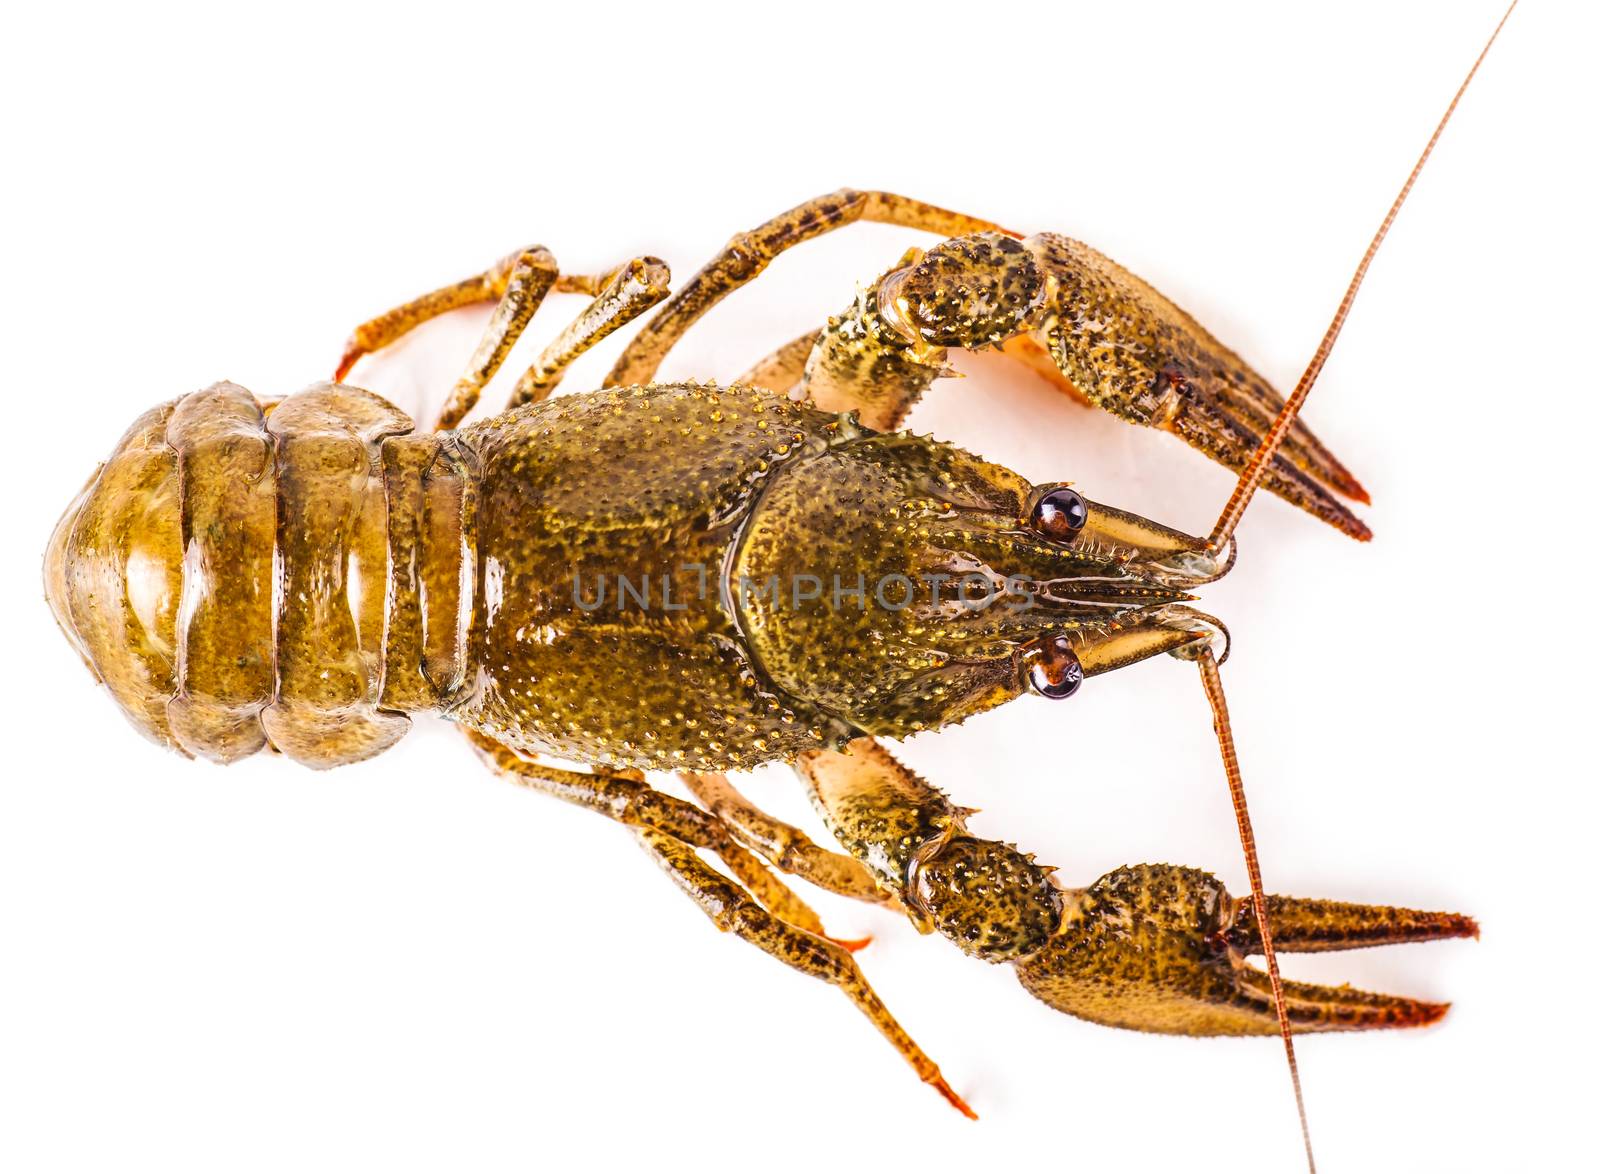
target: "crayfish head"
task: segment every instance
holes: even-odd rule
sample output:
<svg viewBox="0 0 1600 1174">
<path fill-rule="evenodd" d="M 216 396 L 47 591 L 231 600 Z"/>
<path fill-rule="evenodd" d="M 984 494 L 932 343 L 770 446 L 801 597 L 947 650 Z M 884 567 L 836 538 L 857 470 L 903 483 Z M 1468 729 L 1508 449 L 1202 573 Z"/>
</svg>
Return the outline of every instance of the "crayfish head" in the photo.
<svg viewBox="0 0 1600 1174">
<path fill-rule="evenodd" d="M 857 432 L 789 468 L 774 481 L 751 518 L 731 569 L 730 586 L 751 651 L 774 684 L 859 731 L 896 738 L 947 725 L 1031 691 L 1053 698 L 1069 696 L 1085 678 L 1165 652 L 1181 652 L 1212 641 L 1221 625 L 1185 607 L 1189 588 L 1224 573 L 1232 550 L 1219 559 L 1207 553 L 1204 541 L 1119 510 L 1089 501 L 1064 484 L 1036 485 L 1002 467 L 925 437 Z"/>
</svg>

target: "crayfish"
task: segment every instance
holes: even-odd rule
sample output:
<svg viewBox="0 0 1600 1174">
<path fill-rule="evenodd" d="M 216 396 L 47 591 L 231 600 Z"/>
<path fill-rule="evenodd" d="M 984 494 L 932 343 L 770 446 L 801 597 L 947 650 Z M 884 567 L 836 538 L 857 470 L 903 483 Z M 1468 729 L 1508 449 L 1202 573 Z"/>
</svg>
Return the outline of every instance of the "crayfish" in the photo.
<svg viewBox="0 0 1600 1174">
<path fill-rule="evenodd" d="M 1431 1024 L 1442 1004 L 1280 979 L 1274 950 L 1333 950 L 1476 934 L 1466 916 L 1264 894 L 1219 674 L 1229 640 L 1221 622 L 1194 607 L 1197 590 L 1233 567 L 1235 527 L 1262 488 L 1358 540 L 1369 533 L 1347 504 L 1367 494 L 1299 416 L 1369 263 L 1429 152 L 1425 151 L 1367 252 L 1315 356 L 1287 398 L 1160 292 L 1084 243 L 1051 233 L 1028 235 L 888 192 L 836 191 L 741 234 L 674 294 L 663 262 L 642 256 L 602 275 L 563 274 L 547 249 L 532 247 L 359 326 L 330 381 L 272 402 L 223 382 L 151 410 L 137 420 L 60 521 L 46 554 L 46 592 L 61 628 L 142 733 L 184 754 L 226 763 L 266 748 L 318 769 L 361 760 L 393 746 L 420 712 L 455 721 L 487 763 L 513 780 L 621 822 L 718 926 L 841 990 L 958 1110 L 972 1112 L 872 990 L 851 951 L 776 874 L 895 909 L 979 959 L 1012 965 L 1024 987 L 1050 1006 L 1101 1024 L 1186 1035 L 1281 1035 L 1294 1072 L 1293 1034 Z M 1022 849 L 968 832 L 967 810 L 896 761 L 883 744 L 958 723 L 1026 693 L 1065 700 L 1087 680 L 1163 653 L 1195 665 L 1210 703 L 1246 858 L 1250 893 L 1236 898 L 1208 873 L 1160 864 L 1123 867 L 1080 889 L 1066 886 Z M 1098 409 L 1176 436 L 1240 476 L 1211 534 L 1195 536 L 899 429 L 955 349 L 1000 348 Z M 699 317 L 787 249 L 858 220 L 920 228 L 947 239 L 909 252 L 824 325 L 768 356 L 732 384 L 650 382 L 665 353 Z M 484 301 L 497 306 L 483 340 L 430 432 L 379 396 L 344 381 L 356 363 L 434 316 Z M 826 849 L 752 805 L 724 774 L 776 760 L 792 763 L 842 850 Z M 557 291 L 591 299 L 519 380 L 505 412 L 462 423 L 543 300 Z M 660 303 L 598 391 L 551 397 L 574 358 Z M 677 771 L 699 805 L 651 787 L 643 771 Z"/>
</svg>

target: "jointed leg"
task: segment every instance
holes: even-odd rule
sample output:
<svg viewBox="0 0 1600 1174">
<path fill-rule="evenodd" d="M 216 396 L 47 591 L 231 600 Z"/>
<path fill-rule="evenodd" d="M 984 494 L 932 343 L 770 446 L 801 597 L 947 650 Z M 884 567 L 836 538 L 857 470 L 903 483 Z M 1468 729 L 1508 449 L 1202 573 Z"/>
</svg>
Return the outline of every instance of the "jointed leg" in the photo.
<svg viewBox="0 0 1600 1174">
<path fill-rule="evenodd" d="M 798 829 L 763 812 L 736 790 L 724 775 L 680 771 L 680 777 L 694 795 L 746 845 L 774 867 L 834 893 L 859 900 L 898 907 L 896 897 L 878 884 L 867 869 L 853 858 L 820 848 Z"/>
<path fill-rule="evenodd" d="M 913 343 L 883 315 L 876 286 L 861 292 L 844 313 L 829 320 L 808 360 L 795 392 L 822 410 L 833 412 L 855 411 L 862 424 L 882 432 L 900 428 L 910 410 L 934 381 L 949 372 L 946 348 Z M 924 254 L 914 249 L 903 257 L 897 270 L 916 263 Z"/>
<path fill-rule="evenodd" d="M 664 263 L 654 257 L 640 257 L 630 261 L 612 274 L 590 304 L 541 354 L 516 385 L 507 406 L 513 407 L 546 399 L 558 384 L 570 364 L 594 345 L 665 298 L 669 294 L 670 272 Z"/>
<path fill-rule="evenodd" d="M 551 254 L 541 246 L 533 246 L 502 259 L 482 273 L 422 295 L 355 328 L 333 377 L 341 381 L 361 357 L 386 347 L 422 323 L 468 305 L 497 302 L 497 308 L 464 375 L 457 381 L 436 425 L 439 429 L 454 427 L 470 411 L 548 292 L 586 293 L 596 300 L 543 354 L 519 384 L 513 404 L 541 397 L 558 383 L 565 366 L 606 335 L 666 296 L 666 267 L 652 258 L 640 258 L 602 276 L 561 275 Z"/>
<path fill-rule="evenodd" d="M 825 327 L 796 338 L 757 362 L 736 380 L 803 399 L 822 410 L 833 412 L 856 411 L 862 423 L 881 432 L 901 428 L 907 414 L 934 380 L 949 374 L 945 348 L 917 347 L 886 323 L 878 309 L 876 289 L 870 289 Z M 1003 347 L 1006 356 L 1017 359 L 1088 406 L 1088 401 L 1057 369 L 1046 350 L 1029 335 L 1018 335 Z"/>
<path fill-rule="evenodd" d="M 886 192 L 861 192 L 845 189 L 802 204 L 751 231 L 734 236 L 723 249 L 676 293 L 628 346 L 606 380 L 606 386 L 648 383 L 666 354 L 690 326 L 720 300 L 758 275 L 770 261 L 789 248 L 860 220 L 922 229 L 947 236 L 987 230 L 1005 232 L 994 224 Z"/>
<path fill-rule="evenodd" d="M 722 821 L 692 805 L 652 789 L 634 772 L 605 775 L 562 770 L 527 761 L 488 737 L 467 730 L 467 737 L 493 768 L 523 785 L 601 813 L 633 828 L 642 845 L 721 930 L 733 932 L 793 968 L 839 987 L 890 1041 L 924 1081 L 934 1086 L 951 1104 L 971 1118 L 975 1115 L 941 1077 L 938 1067 L 903 1030 L 867 982 L 845 946 L 788 916 L 796 909 L 815 923 L 815 915 L 790 894 L 792 905 L 772 892 L 787 890 L 734 843 Z M 696 847 L 714 850 L 744 880 L 743 870 L 734 863 L 742 858 L 769 883 L 767 894 L 753 894 L 708 866 L 695 855 Z"/>
<path fill-rule="evenodd" d="M 935 380 L 950 373 L 946 361 L 949 347 L 981 348 L 1010 339 L 1006 352 L 1029 362 L 1059 385 L 1068 386 L 1046 351 L 1034 343 L 1035 353 L 1021 353 L 1020 347 L 1032 337 L 1023 331 L 1041 315 L 1044 286 L 1037 264 L 1024 245 L 1001 234 L 981 233 L 949 240 L 926 252 L 914 248 L 813 337 L 813 348 L 803 356 L 787 357 L 798 374 L 792 394 L 831 412 L 855 411 L 864 425 L 884 432 L 901 427 L 909 411 Z M 783 351 L 763 362 L 776 363 Z"/>
<path fill-rule="evenodd" d="M 494 376 L 557 278 L 558 270 L 554 257 L 540 246 L 521 253 L 511 268 L 504 293 L 464 373 L 458 380 L 440 413 L 436 426 L 440 431 L 455 427 L 475 405 L 483 389 Z"/>
<path fill-rule="evenodd" d="M 974 836 L 964 826 L 969 813 L 898 762 L 872 739 L 858 739 L 847 752 L 817 751 L 801 754 L 796 766 L 829 826 L 846 850 L 870 866 L 880 882 L 900 896 L 910 915 L 978 958 L 1013 963 L 1025 988 L 1059 1010 L 1102 1024 L 1171 1034 L 1272 1036 L 1281 1031 L 1270 976 L 1245 964 L 1245 956 L 1264 951 L 1258 899 L 1235 899 L 1208 873 L 1166 865 L 1138 865 L 1117 870 L 1084 889 L 1065 889 L 1048 870 L 1011 845 Z M 1454 914 L 1273 896 L 1265 900 L 1279 950 L 1330 950 L 1466 936 L 1478 933 L 1472 919 Z M 1294 1033 L 1425 1025 L 1445 1014 L 1443 1005 L 1337 987 L 1285 982 L 1281 985 Z"/>
<path fill-rule="evenodd" d="M 334 375 L 334 381 L 342 381 L 359 359 L 390 345 L 419 325 L 450 311 L 472 305 L 498 302 L 505 294 L 513 268 L 521 258 L 538 250 L 537 246 L 510 254 L 483 272 L 430 292 L 390 310 L 358 326 L 352 333 Z M 553 284 L 556 292 L 595 295 L 611 274 L 598 277 L 583 275 L 559 275 Z"/>
<path fill-rule="evenodd" d="M 944 371 L 946 348 L 1000 348 L 1075 397 L 1132 423 L 1172 433 L 1224 466 L 1241 471 L 1284 402 L 1258 373 L 1152 286 L 1081 242 L 1047 232 L 1021 240 L 996 232 L 969 232 L 922 252 L 914 250 L 824 328 L 804 366 L 798 392 L 826 411 L 857 410 L 863 423 L 880 430 L 898 427 L 927 386 Z M 1370 536 L 1366 527 L 1338 499 L 1338 494 L 1366 502 L 1366 491 L 1301 420 L 1285 423 L 1285 439 L 1261 482 L 1268 490 L 1358 538 Z"/>
<path fill-rule="evenodd" d="M 834 985 L 847 995 L 915 1070 L 921 1079 L 935 1088 L 953 1106 L 971 1119 L 977 1117 L 942 1077 L 938 1067 L 898 1023 L 868 983 L 850 954 L 831 942 L 805 932 L 760 908 L 742 889 L 704 864 L 687 844 L 652 828 L 640 828 L 637 833 L 641 842 L 685 893 L 695 900 L 721 931 L 734 933 L 794 969 Z"/>
<path fill-rule="evenodd" d="M 822 332 L 813 331 L 792 340 L 760 360 L 738 378 L 735 382 L 760 386 L 779 393 L 786 393 L 798 383 L 804 374 L 807 361 Z"/>
<path fill-rule="evenodd" d="M 1049 287 L 1033 248 L 1035 237 L 1023 242 L 1001 233 L 977 232 L 950 239 L 928 250 L 910 249 L 892 269 L 859 294 L 850 307 L 821 330 L 796 391 L 824 411 L 856 411 L 864 425 L 883 431 L 897 429 L 933 380 L 950 373 L 946 361 L 949 348 L 976 349 L 1009 345 L 1007 353 L 1053 375 L 1053 383 L 1070 386 L 1041 347 L 1025 352 L 1022 345 L 1047 316 Z"/>
<path fill-rule="evenodd" d="M 651 788 L 637 772 L 587 773 L 565 770 L 526 760 L 508 748 L 476 732 L 464 731 L 469 741 L 494 770 L 521 785 L 592 810 L 631 827 L 656 829 L 695 847 L 714 851 L 766 908 L 784 920 L 821 937 L 828 937 L 818 916 L 801 899 L 767 871 L 759 861 L 734 840 L 727 826 L 718 818 L 689 803 Z M 860 948 L 866 941 L 828 938 L 847 949 Z"/>
</svg>

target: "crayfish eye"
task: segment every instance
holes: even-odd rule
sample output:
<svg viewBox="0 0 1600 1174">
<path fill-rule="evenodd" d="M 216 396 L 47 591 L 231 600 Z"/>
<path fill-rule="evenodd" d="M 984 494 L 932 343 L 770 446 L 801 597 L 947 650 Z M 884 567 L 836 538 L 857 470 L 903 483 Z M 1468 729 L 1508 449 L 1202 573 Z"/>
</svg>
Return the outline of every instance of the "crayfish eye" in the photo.
<svg viewBox="0 0 1600 1174">
<path fill-rule="evenodd" d="M 1067 637 L 1063 635 L 1054 635 L 1043 640 L 1029 652 L 1029 683 L 1036 692 L 1049 699 L 1063 699 L 1076 693 L 1084 678 L 1084 670 Z"/>
<path fill-rule="evenodd" d="M 1031 518 L 1031 525 L 1050 539 L 1060 542 L 1071 542 L 1087 523 L 1089 513 L 1087 501 L 1071 488 L 1060 487 L 1051 490 L 1043 495 L 1034 507 Z"/>
</svg>

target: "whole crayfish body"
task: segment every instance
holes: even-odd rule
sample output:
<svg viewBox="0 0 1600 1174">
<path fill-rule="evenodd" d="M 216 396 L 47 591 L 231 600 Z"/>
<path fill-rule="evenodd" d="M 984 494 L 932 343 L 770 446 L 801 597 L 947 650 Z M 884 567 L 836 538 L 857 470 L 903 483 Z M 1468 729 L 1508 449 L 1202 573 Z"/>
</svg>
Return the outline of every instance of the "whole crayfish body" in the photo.
<svg viewBox="0 0 1600 1174">
<path fill-rule="evenodd" d="M 326 383 L 263 407 L 246 390 L 224 382 L 141 416 L 56 529 L 46 566 L 47 592 L 60 623 L 141 731 L 187 753 L 229 762 L 269 745 L 314 768 L 360 760 L 389 747 L 407 731 L 410 712 L 436 711 L 517 749 L 636 769 L 734 769 L 846 742 L 864 733 L 900 737 L 960 720 L 1024 692 L 1032 664 L 1051 638 L 1067 632 L 1088 675 L 1206 638 L 1212 623 L 1183 607 L 1184 589 L 1221 569 L 1189 537 L 1101 505 L 1071 547 L 1052 541 L 1029 520 L 1043 488 L 949 446 L 903 433 L 878 433 L 756 387 L 671 384 L 600 391 L 527 406 L 453 432 L 415 435 L 406 415 L 368 391 Z"/>
<path fill-rule="evenodd" d="M 430 434 L 376 394 L 333 381 L 268 404 L 225 382 L 142 415 L 58 523 L 46 553 L 45 591 L 58 622 L 139 730 L 180 752 L 229 762 L 268 746 L 314 768 L 360 761 L 391 746 L 420 711 L 450 717 L 496 773 L 619 822 L 716 925 L 846 994 L 923 1080 L 969 1117 L 971 1110 L 872 989 L 850 954 L 865 942 L 836 938 L 773 870 L 857 900 L 893 907 L 976 958 L 1009 965 L 1041 1002 L 1094 1023 L 1181 1035 L 1281 1035 L 1311 1161 L 1294 1035 L 1436 1023 L 1445 1004 L 1283 979 L 1275 950 L 1319 951 L 1477 935 L 1476 922 L 1458 914 L 1270 895 L 1264 887 L 1219 668 L 1228 648 L 1223 625 L 1189 606 L 1193 590 L 1231 569 L 1236 526 L 1258 489 L 1273 492 L 1359 540 L 1371 533 L 1337 498 L 1367 494 L 1299 418 L 1374 254 L 1461 95 L 1459 90 L 1368 248 L 1304 375 L 1284 399 L 1174 302 L 1091 248 L 1055 234 L 1022 235 L 892 193 L 843 190 L 802 204 L 731 242 L 669 299 L 667 266 L 644 256 L 601 275 L 563 274 L 549 250 L 535 245 L 357 326 L 334 377 L 434 316 L 487 301 L 495 311 Z M 1194 662 L 1210 709 L 1251 890 L 1237 900 L 1210 874 L 1169 865 L 1130 865 L 1073 889 L 1015 845 L 974 835 L 965 809 L 901 764 L 880 742 L 962 721 L 1028 691 L 1061 700 L 1090 677 L 1164 653 Z M 1002 347 L 1090 405 L 1178 436 L 1241 476 L 1209 537 L 1195 537 L 1088 499 L 1061 482 L 1040 485 L 948 445 L 897 430 L 954 348 Z M 771 353 L 734 385 L 648 382 L 683 330 L 787 248 L 862 218 L 950 235 L 931 250 L 912 249 L 842 315 Z M 557 289 L 593 299 L 520 378 L 503 414 L 459 428 L 547 295 Z M 843 853 L 826 850 L 748 801 L 720 771 L 790 761 Z M 596 392 L 548 399 L 569 363 L 628 319 L 664 300 Z M 643 770 L 672 770 L 698 804 L 652 788 Z"/>
</svg>

